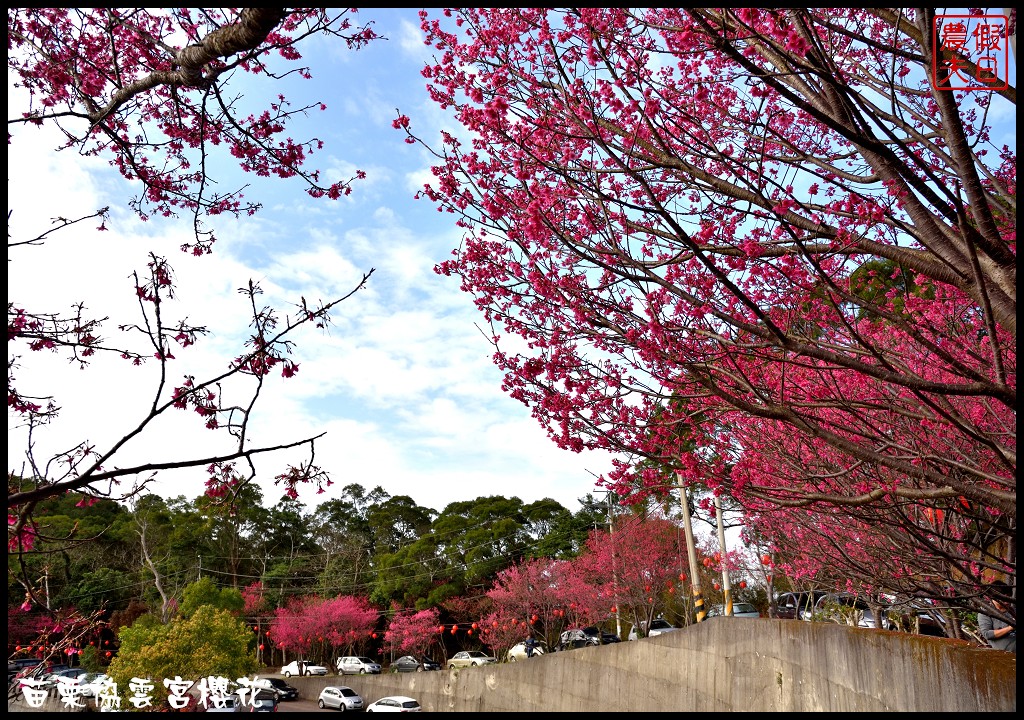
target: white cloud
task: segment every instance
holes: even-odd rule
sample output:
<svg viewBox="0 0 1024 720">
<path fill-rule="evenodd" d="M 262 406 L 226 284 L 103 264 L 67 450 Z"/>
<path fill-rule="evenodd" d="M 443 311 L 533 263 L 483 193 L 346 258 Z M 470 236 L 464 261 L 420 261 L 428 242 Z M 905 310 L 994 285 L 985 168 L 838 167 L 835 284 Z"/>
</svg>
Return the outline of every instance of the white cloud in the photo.
<svg viewBox="0 0 1024 720">
<path fill-rule="evenodd" d="M 426 178 L 422 150 L 401 143 L 401 135 L 375 118 L 370 108 L 418 107 L 430 121 L 439 115 L 424 96 L 423 80 L 403 52 L 423 53 L 413 22 L 393 23 L 403 53 L 383 54 L 403 82 L 384 82 L 388 69 L 365 63 L 361 53 L 344 53 L 343 68 L 315 67 L 314 79 L 330 78 L 328 103 L 348 98 L 356 112 L 345 136 L 360 138 L 359 145 L 329 145 L 331 166 L 343 176 L 362 166 L 370 175 L 344 202 L 312 201 L 295 181 L 256 182 L 246 193 L 266 206 L 256 218 L 214 218 L 218 240 L 213 255 L 195 259 L 178 248 L 192 237 L 189 220 L 140 222 L 125 211 L 126 187 L 103 162 L 52 151 L 56 136 L 30 128 L 18 131 L 9 151 L 9 229 L 15 241 L 46 229 L 54 215 L 73 217 L 110 204 L 114 218 L 105 234 L 85 225 L 57 234 L 42 247 L 9 249 L 9 300 L 37 309 L 64 309 L 82 299 L 96 315 L 109 316 L 106 335 L 120 339 L 117 325 L 140 321 L 129 274 L 144 267 L 150 249 L 167 256 L 176 270 L 179 298 L 166 312 L 208 326 L 213 336 L 177 354 L 167 382 L 174 386 L 184 375 L 223 372 L 246 338 L 250 310 L 239 290 L 252 277 L 264 289 L 259 301 L 291 315 L 301 295 L 311 304 L 347 295 L 371 267 L 377 268 L 367 287 L 337 307 L 328 330 L 303 329 L 294 338 L 299 372 L 294 378 L 267 377 L 251 429 L 251 443 L 278 444 L 318 435 L 316 463 L 331 473 L 336 485 L 321 497 L 304 490 L 302 499 L 311 507 L 352 482 L 411 498 L 437 510 L 450 502 L 500 494 L 531 501 L 550 496 L 575 511 L 575 500 L 593 489 L 593 473 L 608 468 L 607 458 L 558 451 L 524 406 L 501 393 L 501 373 L 491 362 L 492 347 L 476 327 L 482 319 L 455 279 L 438 277 L 432 270 L 460 241 L 453 217 L 411 197 Z M 59 421 L 36 437 L 38 453 L 56 453 L 86 438 L 106 448 L 147 416 L 157 364 L 137 370 L 118 358 L 99 358 L 87 371 L 70 370 L 65 358 L 29 353 L 16 343 L 8 352 L 25 355 L 26 365 L 15 372 L 20 387 L 56 395 L 64 409 Z M 115 466 L 209 455 L 231 443 L 225 433 L 208 431 L 196 413 L 177 411 L 127 446 Z M 199 469 L 164 474 L 153 490 L 167 496 L 200 494 L 206 474 Z M 292 451 L 257 460 L 258 477 L 269 502 L 281 496 L 273 476 L 303 455 Z M 8 469 L 19 472 L 23 462 L 25 436 L 8 418 Z M 374 82 L 380 93 L 371 97 L 345 88 Z"/>
</svg>

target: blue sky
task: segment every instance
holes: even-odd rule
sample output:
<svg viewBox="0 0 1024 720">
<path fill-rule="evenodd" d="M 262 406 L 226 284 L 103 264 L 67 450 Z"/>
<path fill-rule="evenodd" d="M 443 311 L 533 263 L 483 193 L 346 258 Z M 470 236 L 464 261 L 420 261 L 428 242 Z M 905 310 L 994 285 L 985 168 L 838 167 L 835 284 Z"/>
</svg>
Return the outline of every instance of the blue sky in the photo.
<svg viewBox="0 0 1024 720">
<path fill-rule="evenodd" d="M 260 282 L 266 302 L 284 310 L 299 298 L 328 300 L 348 293 L 367 270 L 376 269 L 368 287 L 338 308 L 328 336 L 309 331 L 296 336 L 299 374 L 287 382 L 275 375 L 260 403 L 254 440 L 270 444 L 324 432 L 315 461 L 330 473 L 335 484 L 324 496 L 305 491 L 300 498 L 311 508 L 350 483 L 412 497 L 418 504 L 440 510 L 448 503 L 490 495 L 516 496 L 529 502 L 550 496 L 572 510 L 609 466 L 609 456 L 558 451 L 525 407 L 500 392 L 501 376 L 490 360 L 492 349 L 478 327 L 481 317 L 455 279 L 435 275 L 433 265 L 447 258 L 461 237 L 451 218 L 414 194 L 429 177 L 430 158 L 391 127 L 398 110 L 412 118 L 415 129 L 433 139 L 442 127 L 455 128 L 428 99 L 420 71 L 430 49 L 422 44 L 416 9 L 361 10 L 386 38 L 356 52 L 320 38 L 302 49 L 314 79 L 278 87 L 295 106 L 319 99 L 329 106 L 289 132 L 295 138 L 318 135 L 326 146 L 312 161 L 332 179 L 348 178 L 357 168 L 368 173 L 348 198 L 336 201 L 308 199 L 299 183 L 244 177 L 225 160 L 215 170 L 222 181 L 253 183 L 246 195 L 266 206 L 255 218 L 215 220 L 218 241 L 213 256 L 193 259 L 176 249 L 191 233 L 188 218 L 141 223 L 126 210 L 132 191 L 106 164 L 52 151 L 56 136 L 34 128 L 18 129 L 9 150 L 9 209 L 12 240 L 38 235 L 57 214 L 70 218 L 110 204 L 113 219 L 106 234 L 87 227 L 58 234 L 44 246 L 9 251 L 9 300 L 36 310 L 61 310 L 82 299 L 96 315 L 107 316 L 106 337 L 118 338 L 118 324 L 136 321 L 129 276 L 143 267 L 150 248 L 167 256 L 177 272 L 181 314 L 209 327 L 214 335 L 180 354 L 171 372 L 197 374 L 223 369 L 246 326 L 246 304 L 236 290 L 252 278 Z M 101 448 L 119 438 L 140 419 L 151 399 L 152 368 L 132 372 L 119 360 L 98 359 L 86 372 L 68 367 L 65 359 L 34 354 L 17 375 L 22 390 L 54 394 L 64 409 L 60 421 L 37 437 L 37 455 L 49 455 L 88 437 Z M 196 414 L 178 412 L 125 449 L 120 465 L 211 453 L 217 434 L 204 429 Z M 192 470 L 164 474 L 150 489 L 164 496 L 200 494 L 205 473 Z M 281 495 L 271 479 L 284 468 L 284 455 L 257 461 L 266 500 L 273 503 Z M 9 422 L 9 470 L 22 473 L 26 438 Z M 9 108 L 19 99 L 9 90 Z"/>
</svg>

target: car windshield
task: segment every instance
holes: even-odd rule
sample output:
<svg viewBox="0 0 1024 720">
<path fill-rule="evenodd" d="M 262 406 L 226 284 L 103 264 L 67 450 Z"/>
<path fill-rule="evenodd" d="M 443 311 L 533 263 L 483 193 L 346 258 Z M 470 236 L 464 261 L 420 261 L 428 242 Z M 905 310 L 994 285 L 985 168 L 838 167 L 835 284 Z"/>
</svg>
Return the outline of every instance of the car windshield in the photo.
<svg viewBox="0 0 1024 720">
<path fill-rule="evenodd" d="M 414 701 L 405 701 L 400 704 L 404 708 L 414 708 L 419 707 L 418 702 Z"/>
<path fill-rule="evenodd" d="M 372 659 L 365 657 L 361 657 L 357 658 L 358 661 L 367 664 L 374 664 L 374 662 Z"/>
<path fill-rule="evenodd" d="M 756 609 L 753 605 L 745 603 L 738 603 L 734 605 L 734 612 L 756 612 Z"/>
<path fill-rule="evenodd" d="M 673 627 L 665 620 L 661 619 L 657 619 L 652 621 L 650 625 L 650 629 L 667 629 Z"/>
<path fill-rule="evenodd" d="M 484 653 L 480 651 L 472 651 L 468 653 L 469 658 L 470 657 L 486 657 L 488 656 Z"/>
</svg>

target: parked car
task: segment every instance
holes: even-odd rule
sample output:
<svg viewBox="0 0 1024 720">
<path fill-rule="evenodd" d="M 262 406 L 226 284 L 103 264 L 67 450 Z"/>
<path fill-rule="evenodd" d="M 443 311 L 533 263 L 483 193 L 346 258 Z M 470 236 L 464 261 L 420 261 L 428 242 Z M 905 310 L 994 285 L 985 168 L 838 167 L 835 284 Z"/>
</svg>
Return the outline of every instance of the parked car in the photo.
<svg viewBox="0 0 1024 720">
<path fill-rule="evenodd" d="M 733 603 L 732 610 L 732 617 L 747 618 L 758 618 L 762 615 L 753 604 L 740 602 L 742 603 Z M 711 607 L 708 613 L 708 617 L 717 617 L 726 615 L 726 609 L 724 605 L 716 605 Z"/>
<path fill-rule="evenodd" d="M 209 700 L 204 712 L 240 712 L 245 709 L 241 700 L 237 695 L 233 694 L 225 696 L 222 701 Z"/>
<path fill-rule="evenodd" d="M 390 696 L 381 698 L 367 706 L 366 712 L 418 712 L 422 711 L 420 704 L 415 699 L 404 696 Z"/>
<path fill-rule="evenodd" d="M 435 661 L 426 657 L 418 658 L 412 655 L 407 655 L 399 658 L 392 662 L 389 668 L 391 672 L 416 672 L 437 670 L 441 670 L 441 665 Z"/>
<path fill-rule="evenodd" d="M 827 593 L 819 591 L 811 591 L 807 592 L 795 592 L 785 593 L 779 596 L 776 603 L 777 607 L 777 617 L 781 619 L 795 619 L 809 621 L 813 615 L 815 603 Z"/>
<path fill-rule="evenodd" d="M 249 703 L 243 709 L 253 712 L 277 712 L 280 697 L 275 690 L 270 690 L 263 689 L 256 690 Z"/>
<path fill-rule="evenodd" d="M 261 678 L 258 686 L 274 691 L 281 700 L 293 700 L 298 698 L 298 689 L 279 678 Z"/>
<path fill-rule="evenodd" d="M 600 644 L 600 638 L 588 634 L 581 628 L 571 628 L 560 633 L 558 642 L 555 647 L 555 651 L 561 651 L 580 648 L 590 646 L 596 646 Z"/>
<path fill-rule="evenodd" d="M 82 695 L 85 697 L 97 697 L 103 685 L 111 681 L 109 675 L 105 673 L 90 673 L 80 679 L 80 685 L 82 689 Z"/>
<path fill-rule="evenodd" d="M 595 626 L 591 626 L 583 628 L 583 632 L 592 637 L 597 639 L 600 644 L 606 644 L 617 643 L 621 641 L 621 639 L 617 634 L 599 628 Z"/>
<path fill-rule="evenodd" d="M 25 658 L 16 658 L 12 660 L 9 660 L 9 673 L 14 672 L 16 673 L 26 668 L 33 668 L 41 664 L 41 661 L 37 658 L 23 657 Z"/>
<path fill-rule="evenodd" d="M 350 688 L 346 686 L 328 686 L 323 689 L 320 694 L 318 700 L 318 705 L 320 709 L 331 708 L 343 710 L 363 710 L 363 699 L 360 695 Z"/>
<path fill-rule="evenodd" d="M 25 676 L 30 673 L 42 663 L 38 658 L 30 658 L 24 657 L 9 660 L 8 676 L 9 686 L 13 683 L 16 678 Z"/>
<path fill-rule="evenodd" d="M 643 636 L 650 637 L 654 637 L 669 632 L 673 631 L 678 629 L 663 618 L 657 618 L 651 621 L 649 629 L 645 627 L 646 623 L 641 620 L 640 629 L 645 631 Z M 629 633 L 628 640 L 636 640 L 639 636 L 638 629 L 635 625 Z"/>
<path fill-rule="evenodd" d="M 516 644 L 509 650 L 506 657 L 508 662 L 515 662 L 525 660 L 528 658 L 526 645 L 525 641 Z M 533 657 L 545 654 L 542 646 L 538 641 L 533 650 Z"/>
<path fill-rule="evenodd" d="M 50 673 L 43 678 L 46 683 L 51 687 L 55 687 L 58 682 L 77 682 L 80 686 L 82 677 L 88 675 L 87 671 L 83 668 L 67 668 Z"/>
<path fill-rule="evenodd" d="M 864 628 L 876 628 L 874 610 L 866 601 L 856 596 L 843 593 L 831 593 L 821 597 L 815 604 L 814 619 L 821 619 Z M 881 629 L 889 630 L 893 627 L 882 611 L 880 622 Z"/>
<path fill-rule="evenodd" d="M 338 674 L 344 675 L 355 674 L 380 674 L 382 669 L 381 665 L 370 658 L 361 656 L 344 656 L 337 659 L 336 666 Z"/>
<path fill-rule="evenodd" d="M 306 660 L 295 660 L 281 668 L 281 674 L 288 678 L 295 676 L 313 676 L 315 675 L 326 676 L 329 670 L 324 666 L 315 664 Z"/>
<path fill-rule="evenodd" d="M 447 661 L 447 669 L 475 666 L 480 666 L 497 662 L 496 658 L 480 651 L 459 651 Z"/>
</svg>

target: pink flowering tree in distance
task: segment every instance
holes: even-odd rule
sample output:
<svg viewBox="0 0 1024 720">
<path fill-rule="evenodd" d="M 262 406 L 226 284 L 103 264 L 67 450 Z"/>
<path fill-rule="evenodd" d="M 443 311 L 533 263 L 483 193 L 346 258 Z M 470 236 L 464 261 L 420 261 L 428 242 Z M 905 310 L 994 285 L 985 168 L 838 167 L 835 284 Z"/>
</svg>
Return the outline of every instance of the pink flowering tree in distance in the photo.
<svg viewBox="0 0 1024 720">
<path fill-rule="evenodd" d="M 434 645 L 438 642 L 440 613 L 435 607 L 417 612 L 397 610 L 389 622 L 384 635 L 385 646 L 393 656 L 410 654 L 419 659 Z"/>
<path fill-rule="evenodd" d="M 590 597 L 591 612 L 596 618 L 605 619 L 617 611 L 633 625 L 646 624 L 666 610 L 666 590 L 671 589 L 675 592 L 678 576 L 687 567 L 686 552 L 678 525 L 662 518 L 643 518 L 627 514 L 617 517 L 614 532 L 592 531 L 587 541 L 587 551 L 576 560 L 586 583 L 594 589 Z"/>
<path fill-rule="evenodd" d="M 465 130 L 441 136 L 433 179 L 420 193 L 463 228 L 464 240 L 437 272 L 457 278 L 492 328 L 495 362 L 505 373 L 504 390 L 528 406 L 559 446 L 575 451 L 600 447 L 625 454 L 603 480 L 618 495 L 633 498 L 691 485 L 730 495 L 758 536 L 795 550 L 786 538 L 803 536 L 802 572 L 816 573 L 840 560 L 855 585 L 904 594 L 946 598 L 987 611 L 985 580 L 1015 572 L 1016 464 L 1015 148 L 995 144 L 990 112 L 1015 104 L 1015 88 L 971 93 L 950 91 L 932 69 L 952 57 L 933 47 L 934 11 L 826 9 L 597 9 L 464 9 L 420 16 L 436 58 L 423 69 L 432 96 Z M 393 125 L 417 143 L 415 123 L 400 113 Z M 942 523 L 928 523 L 926 513 L 942 510 Z"/>
<path fill-rule="evenodd" d="M 210 253 L 215 243 L 215 219 L 256 213 L 261 205 L 213 175 L 227 161 L 256 176 L 304 183 L 309 196 L 335 199 L 348 194 L 361 172 L 348 180 L 327 183 L 309 161 L 322 147 L 320 139 L 295 140 L 287 133 L 292 119 L 324 105 L 292 106 L 281 92 L 274 92 L 258 110 L 237 88 L 247 74 L 281 87 L 288 75 L 309 80 L 311 71 L 301 64 L 300 44 L 316 36 L 331 36 L 355 51 L 377 37 L 369 27 L 353 24 L 354 10 L 259 8 L 8 8 L 8 70 L 28 99 L 26 107 L 10 108 L 9 142 L 17 143 L 22 126 L 56 126 L 64 142 L 57 150 L 104 158 L 140 190 L 128 203 L 141 219 L 186 215 L 192 227 L 181 249 L 196 256 Z M 366 284 L 372 269 L 343 297 L 314 302 L 298 299 L 286 315 L 261 303 L 261 288 L 251 280 L 239 289 L 250 315 L 249 337 L 217 374 L 200 378 L 183 366 L 188 349 L 208 334 L 205 327 L 175 314 L 176 275 L 167 258 L 153 252 L 147 267 L 138 269 L 125 289 L 137 303 L 136 317 L 105 338 L 102 318 L 90 317 L 85 299 L 70 310 L 30 307 L 9 299 L 8 424 L 26 429 L 25 462 L 9 474 L 9 547 L 18 552 L 32 547 L 32 510 L 41 499 L 75 490 L 89 497 L 126 497 L 166 470 L 205 468 L 210 494 L 228 501 L 257 474 L 254 458 L 267 452 L 306 447 L 306 460 L 281 469 L 276 479 L 292 497 L 303 483 L 321 489 L 331 481 L 315 461 L 315 437 L 284 439 L 270 446 L 251 442 L 251 420 L 263 386 L 277 373 L 287 379 L 299 371 L 292 338 L 302 326 L 327 327 L 332 310 Z M 15 377 L 36 352 L 65 355 L 74 367 L 86 367 L 103 354 L 122 358 L 127 366 L 157 366 L 149 404 L 122 438 L 102 447 L 89 440 L 84 428 L 81 441 L 51 457 L 37 457 L 37 441 L 59 411 L 59 401 L 43 387 L 22 388 Z M 125 448 L 152 434 L 159 418 L 179 410 L 192 411 L 209 430 L 226 433 L 220 450 L 146 462 L 120 463 Z M 82 218 L 61 218 L 34 237 L 9 239 L 9 262 L 71 226 L 94 223 L 99 231 L 108 228 L 109 207 Z"/>
<path fill-rule="evenodd" d="M 502 653 L 531 634 L 538 640 L 544 641 L 549 648 L 554 647 L 560 632 L 568 625 L 577 626 L 587 618 L 576 611 L 578 597 L 581 591 L 586 592 L 590 588 L 581 588 L 578 574 L 573 572 L 573 561 L 538 558 L 524 561 L 499 573 L 492 587 L 487 593 L 492 602 L 493 613 L 483 618 L 481 623 L 492 647 Z"/>
<path fill-rule="evenodd" d="M 294 598 L 284 607 L 277 609 L 269 631 L 272 640 L 278 648 L 330 662 L 335 655 L 362 651 L 368 645 L 380 612 L 369 605 L 365 599 L 348 596 L 333 598 L 322 598 L 316 597 Z"/>
</svg>

